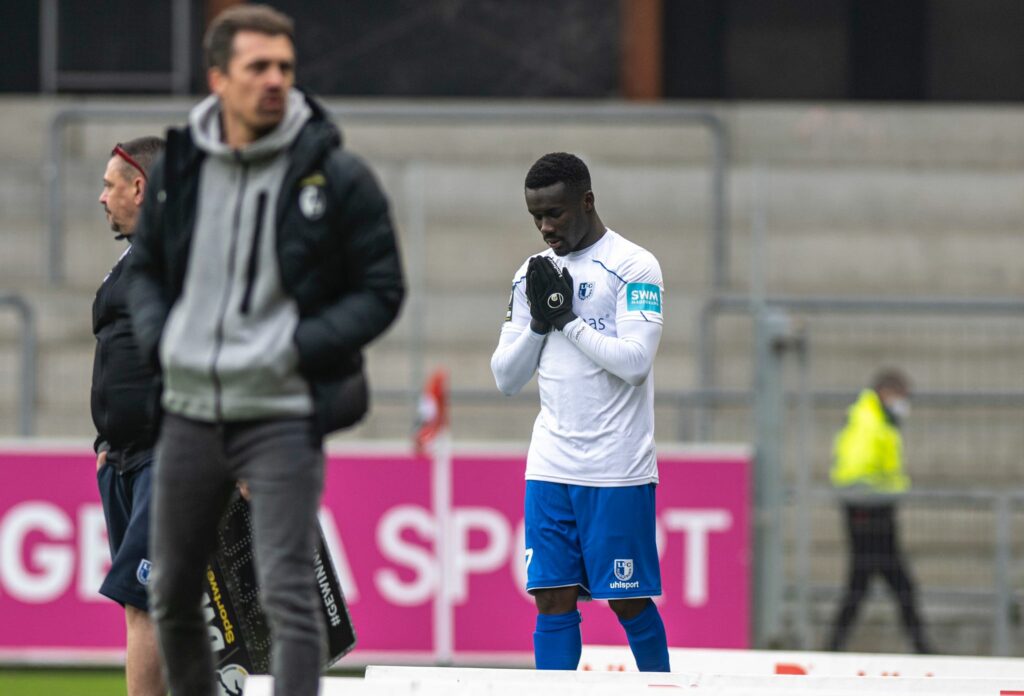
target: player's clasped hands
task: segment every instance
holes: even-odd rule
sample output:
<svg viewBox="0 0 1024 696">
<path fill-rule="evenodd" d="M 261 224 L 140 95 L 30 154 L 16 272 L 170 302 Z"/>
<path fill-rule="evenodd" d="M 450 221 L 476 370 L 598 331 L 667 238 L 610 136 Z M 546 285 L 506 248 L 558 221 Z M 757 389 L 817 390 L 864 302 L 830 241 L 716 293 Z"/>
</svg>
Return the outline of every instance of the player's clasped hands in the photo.
<svg viewBox="0 0 1024 696">
<path fill-rule="evenodd" d="M 526 278 L 527 282 L 526 292 L 530 307 L 533 329 L 539 333 L 546 333 L 552 325 L 559 330 L 577 317 L 572 311 L 573 281 L 567 268 L 559 270 L 552 259 L 542 256 L 534 256 L 528 262 Z"/>
</svg>

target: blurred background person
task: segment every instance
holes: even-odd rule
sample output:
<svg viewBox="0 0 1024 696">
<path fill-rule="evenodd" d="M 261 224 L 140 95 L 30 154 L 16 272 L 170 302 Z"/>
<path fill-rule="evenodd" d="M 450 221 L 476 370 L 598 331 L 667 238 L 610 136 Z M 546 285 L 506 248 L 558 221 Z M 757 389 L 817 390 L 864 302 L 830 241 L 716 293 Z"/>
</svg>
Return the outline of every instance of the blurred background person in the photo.
<svg viewBox="0 0 1024 696">
<path fill-rule="evenodd" d="M 842 503 L 849 542 L 849 569 L 845 593 L 837 613 L 827 649 L 837 651 L 843 649 L 872 577 L 878 574 L 888 583 L 899 605 L 903 625 L 917 654 L 934 652 L 926 638 L 917 605 L 916 590 L 899 543 L 896 515 L 897 498 L 909 489 L 910 481 L 903 468 L 901 425 L 910 414 L 910 382 L 904 373 L 894 369 L 886 369 L 877 374 L 870 389 L 865 389 L 849 410 L 846 424 L 838 434 L 834 443 L 831 479 Z"/>
<path fill-rule="evenodd" d="M 149 169 L 163 150 L 164 141 L 156 137 L 142 137 L 115 146 L 106 165 L 100 201 L 116 239 L 130 243 L 98 289 L 93 305 L 93 332 L 96 339 L 91 392 L 91 414 L 96 430 L 97 476 L 113 563 L 99 591 L 125 608 L 126 628 L 125 670 L 128 696 L 158 696 L 166 693 L 152 621 L 148 614 L 147 586 L 150 578 L 149 532 L 150 494 L 159 382 L 158 373 L 142 358 L 132 331 L 128 305 L 129 284 L 124 270 L 131 257 L 133 237 L 146 190 Z"/>
</svg>

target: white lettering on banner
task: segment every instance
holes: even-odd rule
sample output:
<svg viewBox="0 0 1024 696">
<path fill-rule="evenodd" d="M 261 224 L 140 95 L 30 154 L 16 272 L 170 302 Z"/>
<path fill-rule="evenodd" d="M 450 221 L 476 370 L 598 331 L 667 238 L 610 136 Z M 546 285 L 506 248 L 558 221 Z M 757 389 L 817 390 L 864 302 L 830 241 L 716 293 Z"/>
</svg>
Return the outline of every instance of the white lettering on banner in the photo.
<svg viewBox="0 0 1024 696">
<path fill-rule="evenodd" d="M 359 590 L 333 516 L 327 508 L 321 508 L 318 515 L 326 546 L 339 580 L 343 595 L 349 603 L 359 602 Z"/>
<path fill-rule="evenodd" d="M 455 603 L 465 603 L 469 597 L 469 575 L 495 572 L 507 563 L 517 589 L 524 598 L 531 599 L 525 589 L 526 577 L 524 521 L 520 520 L 514 531 L 504 513 L 488 507 L 453 508 L 452 515 L 452 549 L 451 598 Z M 437 588 L 437 571 L 433 549 L 403 537 L 404 533 L 413 532 L 424 540 L 433 539 L 436 533 L 436 522 L 431 511 L 418 506 L 402 505 L 389 509 L 381 518 L 376 534 L 378 547 L 383 557 L 412 573 L 412 580 L 403 580 L 396 568 L 381 568 L 375 574 L 376 586 L 386 600 L 401 606 L 419 605 L 432 600 Z M 690 607 L 704 606 L 709 600 L 708 568 L 710 556 L 709 535 L 730 530 L 734 521 L 728 509 L 702 509 L 668 508 L 661 512 L 657 531 L 659 554 L 663 553 L 668 533 L 682 532 L 684 573 L 682 591 L 683 601 Z M 482 533 L 485 540 L 482 546 L 471 547 L 473 531 Z"/>
<path fill-rule="evenodd" d="M 491 508 L 477 507 L 457 508 L 452 513 L 452 534 L 454 541 L 453 566 L 451 597 L 455 603 L 464 603 L 468 598 L 468 577 L 470 573 L 488 573 L 500 569 L 509 558 L 511 538 L 511 533 L 507 519 L 503 514 Z M 471 533 L 475 530 L 481 531 L 487 536 L 487 543 L 483 547 L 475 549 L 471 548 Z"/>
<path fill-rule="evenodd" d="M 435 522 L 432 513 L 422 507 L 414 505 L 401 505 L 389 509 L 380 520 L 376 532 L 376 540 L 379 551 L 387 559 L 414 572 L 412 581 L 403 581 L 398 572 L 390 568 L 379 569 L 375 574 L 375 583 L 382 596 L 390 602 L 402 606 L 418 605 L 430 600 L 437 585 L 437 574 L 431 550 L 402 538 L 402 532 L 407 529 L 415 531 L 422 539 L 433 540 L 435 533 Z"/>
<path fill-rule="evenodd" d="M 11 596 L 26 603 L 42 603 L 54 600 L 66 591 L 70 585 L 74 569 L 74 551 L 66 545 L 51 542 L 66 542 L 73 538 L 74 527 L 67 514 L 54 504 L 38 501 L 29 501 L 12 506 L 0 521 L 0 582 Z M 50 542 L 36 541 L 28 552 L 28 563 L 24 563 L 27 540 L 31 533 L 42 533 Z"/>
<path fill-rule="evenodd" d="M 108 602 L 106 598 L 99 594 L 100 587 L 111 565 L 111 561 L 106 524 L 101 505 L 83 505 L 79 510 L 78 521 L 78 544 L 79 550 L 77 592 L 79 601 L 92 602 Z"/>
<path fill-rule="evenodd" d="M 728 531 L 732 525 L 732 515 L 727 509 L 709 509 L 705 510 L 685 509 L 669 509 L 664 511 L 662 518 L 663 523 L 670 532 L 680 531 L 684 533 L 684 576 L 683 599 L 688 606 L 697 607 L 705 605 L 708 600 L 708 564 L 709 558 L 708 537 L 711 533 Z"/>
</svg>

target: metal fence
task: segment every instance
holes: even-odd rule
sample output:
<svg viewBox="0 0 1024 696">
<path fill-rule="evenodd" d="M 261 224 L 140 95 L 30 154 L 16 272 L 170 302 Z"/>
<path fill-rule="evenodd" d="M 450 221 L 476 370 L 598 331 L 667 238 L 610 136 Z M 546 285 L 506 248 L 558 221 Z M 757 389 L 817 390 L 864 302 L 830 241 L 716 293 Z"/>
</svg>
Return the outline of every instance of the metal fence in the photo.
<svg viewBox="0 0 1024 696">
<path fill-rule="evenodd" d="M 17 408 L 18 420 L 17 433 L 22 436 L 30 436 L 34 434 L 36 383 L 37 375 L 36 371 L 37 339 L 35 314 L 31 306 L 21 295 L 10 293 L 0 293 L 0 308 L 6 308 L 14 311 L 19 320 L 20 354 L 18 369 L 18 385 Z"/>
<path fill-rule="evenodd" d="M 1024 561 L 1024 487 L 1002 489 L 978 488 L 972 490 L 912 489 L 899 501 L 897 521 L 911 576 L 916 580 L 925 633 L 937 652 L 1003 656 L 1024 654 L 1024 637 L 1021 624 L 1022 576 Z M 808 649 L 822 649 L 827 643 L 841 599 L 849 564 L 840 507 L 832 490 L 818 487 L 808 492 L 802 500 L 793 495 L 786 508 L 786 521 L 794 538 L 786 559 L 786 592 L 782 634 L 786 643 Z M 896 599 L 879 577 L 853 631 L 853 645 L 867 651 L 902 652 L 913 646 L 900 627 Z"/>
<path fill-rule="evenodd" d="M 62 24 L 59 0 L 40 0 L 39 7 L 40 16 L 39 49 L 40 83 L 42 92 L 52 94 L 62 89 L 119 90 L 149 91 L 156 89 L 166 89 L 178 94 L 188 93 L 190 76 L 190 57 L 192 38 L 190 30 L 192 6 L 191 0 L 169 0 L 167 11 L 167 22 L 171 36 L 170 72 L 82 71 L 62 70 L 59 49 Z M 76 27 L 70 26 L 67 31 L 75 31 Z"/>
<path fill-rule="evenodd" d="M 460 291 L 458 297 L 441 297 L 462 303 L 455 311 L 437 311 L 444 305 L 426 300 L 433 293 L 449 293 L 432 253 L 441 234 L 448 233 L 452 216 L 443 210 L 459 175 L 450 175 L 468 162 L 491 180 L 501 179 L 518 188 L 527 166 L 521 159 L 545 144 L 571 149 L 574 133 L 591 133 L 575 142 L 585 148 L 598 132 L 605 141 L 624 129 L 646 128 L 662 134 L 652 146 L 665 154 L 659 179 L 685 188 L 690 218 L 683 223 L 665 216 L 649 222 L 648 228 L 661 230 L 679 265 L 698 266 L 712 287 L 724 287 L 729 274 L 728 205 L 728 134 L 723 122 L 712 112 L 681 107 L 610 104 L 472 104 L 358 103 L 330 101 L 326 104 L 351 137 L 352 130 L 392 129 L 407 134 L 380 146 L 371 133 L 368 154 L 394 200 L 408 273 L 409 296 L 400 321 L 375 349 L 377 355 L 387 354 L 390 368 L 383 374 L 372 374 L 378 404 L 394 404 L 395 423 L 410 421 L 416 405 L 416 393 L 430 366 L 452 359 L 445 341 L 490 342 L 498 321 L 472 333 L 462 319 L 476 297 L 494 293 L 493 311 L 502 312 L 507 298 L 510 259 L 495 251 L 474 262 L 473 292 Z M 56 111 L 50 121 L 44 172 L 46 232 L 41 273 L 53 284 L 73 287 L 98 274 L 95 246 L 83 242 L 81 211 L 95 206 L 92 192 L 82 190 L 108 153 L 97 144 L 122 137 L 126 128 L 158 130 L 165 124 L 184 121 L 187 107 L 133 100 L 129 103 L 100 103 L 77 105 Z M 475 127 L 478 143 L 501 142 L 511 132 L 530 131 L 511 140 L 523 143 L 525 155 L 508 147 L 495 147 L 496 157 L 485 158 L 470 152 L 449 153 L 416 144 L 416 137 L 449 132 L 462 132 Z M 479 405 L 507 403 L 478 376 L 453 381 L 455 407 L 465 404 L 466 417 L 476 419 Z M 609 193 L 647 163 L 642 157 L 619 151 L 598 175 L 610 175 Z M 496 235 L 504 227 L 529 230 L 517 216 L 514 228 L 507 220 L 480 223 L 475 209 L 455 221 L 459 224 L 489 225 Z M 390 430 L 367 433 L 374 437 L 400 437 L 408 431 L 393 426 Z M 667 391 L 661 396 L 662 412 L 672 408 L 667 401 L 677 401 Z M 522 196 L 510 187 L 504 201 Z M 493 429 L 475 437 L 496 438 Z M 692 278 L 690 273 L 676 273 L 675 278 Z M 448 178 L 439 184 L 436 173 Z M 465 269 L 451 268 L 450 276 Z M 81 272 L 89 264 L 91 274 Z"/>
<path fill-rule="evenodd" d="M 949 596 L 959 598 L 983 613 L 991 629 L 987 642 L 970 638 L 958 627 L 962 637 L 942 645 L 946 651 L 1009 654 L 1014 650 L 1009 626 L 1019 565 L 1014 563 L 1011 516 L 1020 499 L 1024 452 L 1024 302 L 1015 299 L 769 298 L 759 301 L 725 296 L 709 301 L 702 316 L 699 353 L 705 393 L 711 396 L 754 385 L 749 409 L 735 400 L 713 400 L 697 419 L 706 438 L 723 440 L 751 432 L 759 453 L 755 482 L 757 547 L 755 551 L 756 635 L 758 644 L 816 646 L 831 617 L 820 613 L 822 596 L 831 599 L 844 575 L 845 546 L 827 484 L 831 439 L 844 421 L 844 412 L 880 367 L 901 366 L 914 380 L 915 411 L 903 429 L 908 472 L 922 490 L 908 499 L 909 553 L 921 567 L 926 610 L 946 608 Z M 722 347 L 754 346 L 753 354 L 732 354 Z M 881 623 L 893 634 L 895 613 L 883 613 Z M 920 522 L 940 514 L 939 523 Z"/>
<path fill-rule="evenodd" d="M 530 123 L 556 127 L 563 124 L 578 126 L 605 124 L 641 125 L 670 124 L 694 126 L 706 130 L 711 140 L 712 150 L 709 181 L 709 198 L 712 212 L 709 233 L 709 266 L 712 270 L 712 288 L 717 291 L 725 291 L 729 277 L 728 206 L 728 188 L 729 137 L 725 122 L 713 112 L 669 105 L 648 106 L 607 103 L 587 106 L 507 105 L 484 104 L 451 106 L 402 104 L 345 105 L 331 104 L 332 117 L 370 120 L 379 123 L 485 124 L 489 126 Z M 62 282 L 64 275 L 64 154 L 63 147 L 65 131 L 72 123 L 93 122 L 162 121 L 167 124 L 182 122 L 187 115 L 186 111 L 159 106 L 116 107 L 100 105 L 81 105 L 62 109 L 55 113 L 50 123 L 46 166 L 47 276 L 51 282 Z M 424 220 L 412 220 L 411 228 L 423 230 Z"/>
</svg>

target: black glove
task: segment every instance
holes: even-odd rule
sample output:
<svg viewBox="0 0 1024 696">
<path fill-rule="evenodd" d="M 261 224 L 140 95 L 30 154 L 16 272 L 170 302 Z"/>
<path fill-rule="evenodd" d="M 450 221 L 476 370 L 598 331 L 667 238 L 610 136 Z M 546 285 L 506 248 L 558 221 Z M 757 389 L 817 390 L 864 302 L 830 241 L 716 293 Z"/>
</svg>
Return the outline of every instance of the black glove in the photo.
<svg viewBox="0 0 1024 696">
<path fill-rule="evenodd" d="M 560 273 L 552 260 L 542 257 L 534 257 L 528 267 L 527 285 L 532 286 L 531 313 L 537 308 L 545 321 L 559 330 L 577 317 L 572 310 L 572 300 L 574 288 L 573 281 L 568 269 L 563 269 Z M 541 262 L 533 264 L 533 260 L 539 258 Z"/>
<path fill-rule="evenodd" d="M 543 282 L 537 272 L 540 265 L 551 265 L 543 256 L 536 256 L 529 259 L 526 275 L 526 294 L 531 316 L 531 330 L 539 334 L 547 334 L 551 328 L 550 322 L 544 316 L 541 309 L 545 297 L 542 286 Z"/>
</svg>

